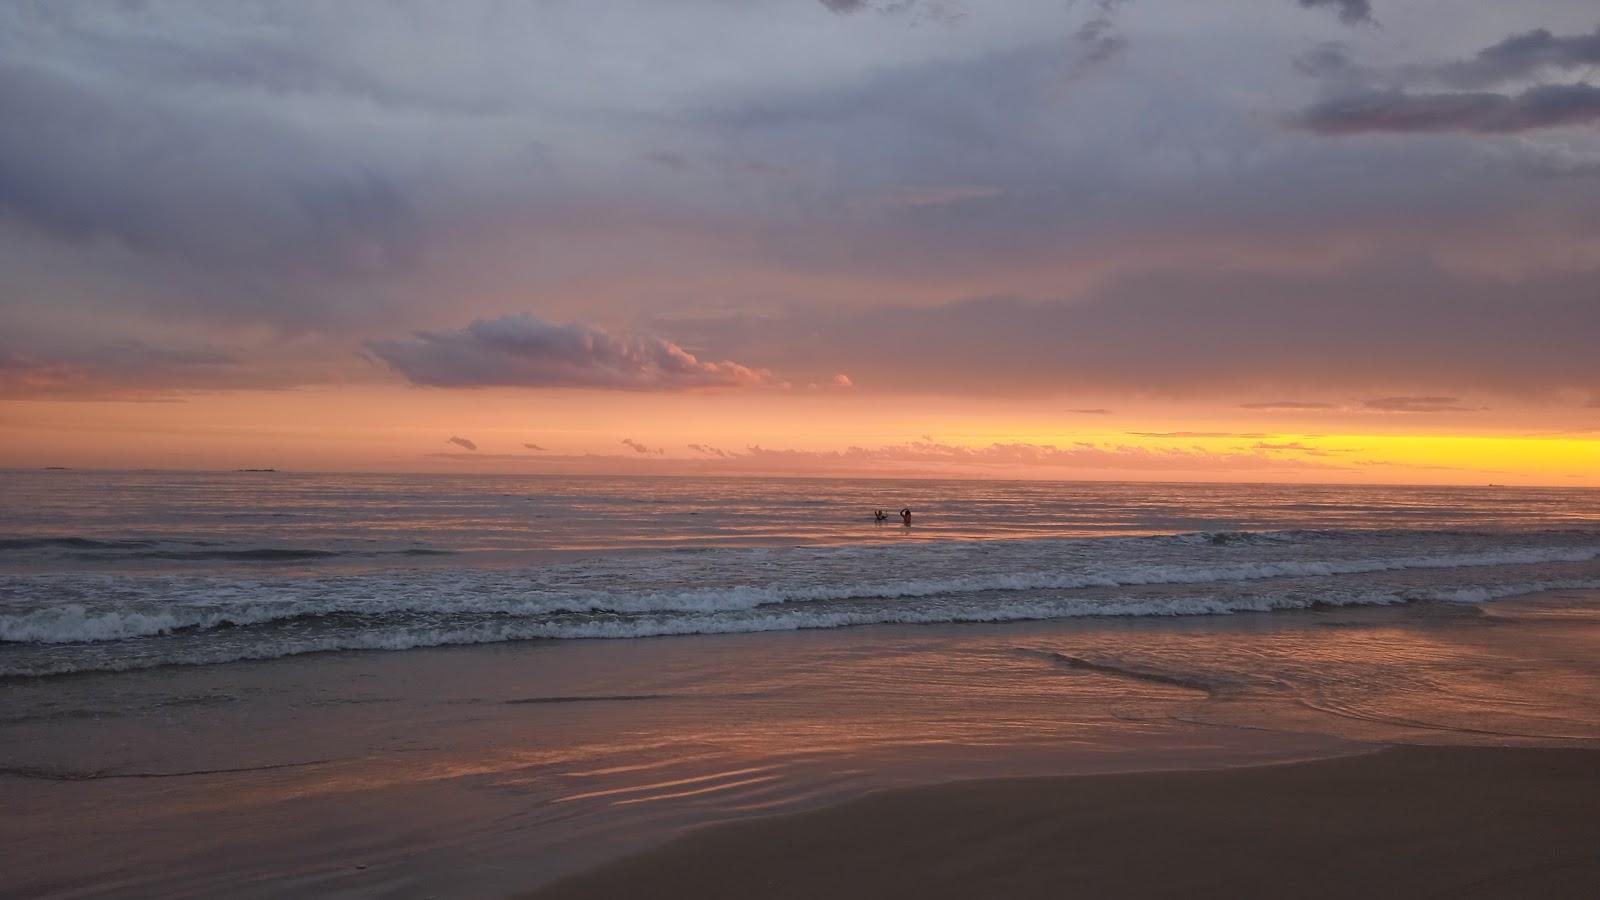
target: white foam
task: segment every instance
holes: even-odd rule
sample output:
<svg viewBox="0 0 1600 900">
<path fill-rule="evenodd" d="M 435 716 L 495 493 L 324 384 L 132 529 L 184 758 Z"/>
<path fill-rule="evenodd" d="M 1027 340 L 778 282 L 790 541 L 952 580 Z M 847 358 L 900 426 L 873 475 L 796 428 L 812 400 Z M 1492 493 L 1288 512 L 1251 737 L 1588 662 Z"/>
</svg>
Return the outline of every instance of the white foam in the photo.
<svg viewBox="0 0 1600 900">
<path fill-rule="evenodd" d="M 374 617 L 410 614 L 546 617 L 567 614 L 616 614 L 621 615 L 739 613 L 771 606 L 866 600 L 910 600 L 966 595 L 1142 586 L 1242 583 L 1284 578 L 1314 578 L 1421 569 L 1435 570 L 1584 562 L 1600 557 L 1600 547 L 1535 547 L 1475 553 L 1340 560 L 1281 560 L 1212 565 L 1174 564 L 962 574 L 931 577 L 830 583 L 822 579 L 675 590 L 606 590 L 532 586 L 539 573 L 470 572 L 317 577 L 270 582 L 195 576 L 126 577 L 14 576 L 5 581 L 10 592 L 36 605 L 25 612 L 0 614 L 0 641 L 32 643 L 102 642 L 163 635 L 186 629 L 201 630 L 264 624 L 308 616 L 346 614 Z M 98 597 L 111 586 L 131 600 L 121 609 L 92 609 L 81 603 L 51 604 L 60 595 Z M 1161 612 L 1128 611 L 1117 615 L 1155 615 Z"/>
<path fill-rule="evenodd" d="M 1119 598 L 1095 600 L 1015 601 L 955 607 L 912 607 L 888 605 L 868 608 L 821 610 L 798 606 L 772 607 L 738 614 L 662 615 L 562 623 L 517 619 L 459 627 L 386 627 L 280 640 L 269 643 L 194 647 L 160 655 L 130 658 L 57 659 L 14 666 L 0 665 L 0 675 L 46 675 L 85 671 L 120 671 L 164 665 L 208 664 L 269 659 L 322 652 L 356 650 L 395 650 L 541 639 L 615 639 L 827 629 L 868 625 L 988 623 L 1092 617 L 1185 617 L 1303 609 L 1315 606 L 1363 606 L 1400 604 L 1416 600 L 1482 602 L 1553 590 L 1600 590 L 1600 579 L 1552 579 L 1461 591 L 1456 590 L 1274 595 L 1191 596 L 1162 598 Z"/>
</svg>

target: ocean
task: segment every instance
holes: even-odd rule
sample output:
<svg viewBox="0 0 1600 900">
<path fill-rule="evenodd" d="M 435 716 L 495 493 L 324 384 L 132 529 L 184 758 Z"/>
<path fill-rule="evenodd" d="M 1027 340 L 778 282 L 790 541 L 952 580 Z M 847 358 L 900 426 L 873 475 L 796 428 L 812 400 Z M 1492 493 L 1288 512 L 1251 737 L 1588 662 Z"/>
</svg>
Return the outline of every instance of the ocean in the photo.
<svg viewBox="0 0 1600 900">
<path fill-rule="evenodd" d="M 1405 487 L 346 474 L 9 471 L 0 479 L 0 677 L 233 662 L 339 650 L 387 650 L 524 640 L 619 639 L 897 624 L 1209 615 L 1347 605 L 1489 602 L 1549 589 L 1600 588 L 1600 491 L 1496 487 Z M 913 509 L 912 524 L 873 521 L 873 509 Z"/>
<path fill-rule="evenodd" d="M 707 824 L 814 808 L 878 790 L 969 778 L 1233 767 L 1353 754 L 1396 743 L 1600 747 L 1600 492 L 1547 489 L 889 481 L 15 471 L 0 474 L 0 838 L 10 852 L 3 891 L 12 896 L 508 896 Z M 913 524 L 873 522 L 872 510 L 913 508 Z"/>
</svg>

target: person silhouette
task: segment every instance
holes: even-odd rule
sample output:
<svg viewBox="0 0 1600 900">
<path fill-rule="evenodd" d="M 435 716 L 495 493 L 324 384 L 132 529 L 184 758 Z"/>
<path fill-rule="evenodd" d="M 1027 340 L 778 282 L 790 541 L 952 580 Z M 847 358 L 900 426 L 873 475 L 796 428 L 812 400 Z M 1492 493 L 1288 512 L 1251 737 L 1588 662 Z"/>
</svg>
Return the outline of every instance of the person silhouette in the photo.
<svg viewBox="0 0 1600 900">
<path fill-rule="evenodd" d="M 912 517 L 912 512 L 909 507 L 905 507 L 899 512 L 904 525 L 908 527 L 911 525 Z"/>
<path fill-rule="evenodd" d="M 874 513 L 874 520 L 880 523 L 887 520 L 888 514 L 882 509 L 877 509 Z"/>
</svg>

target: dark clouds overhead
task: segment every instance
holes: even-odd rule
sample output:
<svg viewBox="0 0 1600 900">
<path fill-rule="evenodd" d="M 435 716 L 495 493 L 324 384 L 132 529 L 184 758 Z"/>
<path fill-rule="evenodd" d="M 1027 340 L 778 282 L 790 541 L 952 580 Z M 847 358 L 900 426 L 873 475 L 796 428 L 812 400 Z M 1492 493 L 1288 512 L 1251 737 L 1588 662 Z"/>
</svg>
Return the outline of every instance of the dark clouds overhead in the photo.
<svg viewBox="0 0 1600 900">
<path fill-rule="evenodd" d="M 1600 66 L 1600 25 L 1592 33 L 1561 36 L 1543 28 L 1511 36 L 1480 51 L 1472 59 L 1417 69 L 1417 74 L 1462 87 L 1480 87 L 1539 75 L 1547 71 L 1566 72 Z"/>
<path fill-rule="evenodd" d="M 478 320 L 458 331 L 418 332 L 412 339 L 373 341 L 366 344 L 370 351 L 414 384 L 437 387 L 469 387 L 596 388 L 645 391 L 756 385 L 770 380 L 770 374 L 729 361 L 703 361 L 671 341 L 648 335 L 614 335 L 598 327 L 582 324 L 552 325 L 527 314 L 490 320 Z"/>
<path fill-rule="evenodd" d="M 1442 0 L 1387 6 L 1338 0 L 953 3 L 843 0 L 817 3 L 619 0 L 608 16 L 586 3 L 416 2 L 405 10 L 357 4 L 249 5 L 153 0 L 142 4 L 0 4 L 0 122 L 0 170 L 0 332 L 12 349 L 7 392 L 116 387 L 233 387 L 337 382 L 360 348 L 415 384 L 668 390 L 763 384 L 766 366 L 803 386 L 847 371 L 861 394 L 936 386 L 948 392 L 1034 391 L 1078 384 L 1170 392 L 1279 376 L 1255 396 L 1348 382 L 1341 398 L 1499 390 L 1599 389 L 1576 341 L 1594 322 L 1579 287 L 1594 274 L 1600 188 L 1595 89 L 1582 82 L 1600 33 L 1568 3 L 1526 3 L 1477 18 Z M 1549 348 L 1499 367 L 1475 365 L 1499 333 Z M 497 316 L 522 307 L 616 324 L 613 331 Z M 1306 69 L 1315 78 L 1282 77 L 1295 53 L 1336 37 Z M 1413 140 L 1322 140 L 1323 135 L 1425 133 Z M 1409 273 L 1373 260 L 1379 251 L 1417 261 Z M 212 357 L 163 357 L 154 347 L 201 348 Z M 1112 392 L 1075 401 L 1122 407 Z M 1067 89 L 1076 71 L 1115 60 Z M 1463 255 L 1497 275 L 1461 271 Z M 290 373 L 253 368 L 268 357 Z"/>
<path fill-rule="evenodd" d="M 1463 131 L 1493 133 L 1512 133 L 1563 126 L 1586 125 L 1600 120 L 1600 89 L 1586 84 L 1543 85 L 1512 95 L 1483 92 L 1413 94 L 1400 91 L 1369 92 L 1326 100 L 1307 109 L 1296 121 L 1301 128 L 1324 135 L 1345 135 L 1378 132 L 1436 132 Z"/>
<path fill-rule="evenodd" d="M 1326 43 L 1296 59 L 1299 71 L 1327 81 L 1337 93 L 1311 106 L 1293 121 L 1300 127 L 1319 134 L 1340 135 L 1379 132 L 1471 132 L 1508 134 L 1556 127 L 1589 125 L 1600 119 L 1600 91 L 1585 80 L 1563 83 L 1542 83 L 1502 92 L 1483 89 L 1589 69 L 1600 64 L 1600 26 L 1593 33 L 1559 36 L 1543 28 L 1511 36 L 1486 47 L 1467 59 L 1378 66 L 1358 62 L 1344 45 Z M 1439 85 L 1457 89 L 1450 91 L 1428 90 Z"/>
</svg>

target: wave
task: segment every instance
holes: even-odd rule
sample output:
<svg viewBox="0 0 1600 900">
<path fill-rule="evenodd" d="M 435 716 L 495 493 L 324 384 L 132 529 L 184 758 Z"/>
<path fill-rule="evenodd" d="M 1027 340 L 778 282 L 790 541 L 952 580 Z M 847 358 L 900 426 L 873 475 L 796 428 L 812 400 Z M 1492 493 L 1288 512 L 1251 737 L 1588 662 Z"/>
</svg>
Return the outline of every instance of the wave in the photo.
<svg viewBox="0 0 1600 900">
<path fill-rule="evenodd" d="M 736 616 L 643 617 L 634 619 L 558 622 L 511 619 L 460 627 L 397 627 L 310 636 L 252 644 L 194 647 L 152 657 L 58 659 L 0 667 L 0 677 L 37 677 L 94 672 L 126 671 L 172 665 L 196 665 L 265 660 L 323 652 L 396 650 L 548 639 L 605 639 L 795 631 L 872 625 L 990 623 L 1093 617 L 1182 617 L 1334 607 L 1392 605 L 1423 601 L 1457 601 L 1456 592 L 1423 590 L 1380 592 L 1311 598 L 1304 595 L 1200 596 L 1161 599 L 1119 598 L 1066 605 L 1044 601 L 1019 601 L 942 610 L 888 606 L 853 610 L 811 610 L 803 607 Z M 1553 590 L 1600 590 L 1600 579 L 1550 579 L 1484 589 L 1479 600 L 1496 600 Z"/>
<path fill-rule="evenodd" d="M 127 539 L 110 541 L 70 536 L 42 537 L 8 538 L 0 539 L 0 551 L 33 550 L 51 548 L 62 548 L 86 550 L 124 550 L 132 548 L 153 546 L 154 541 L 134 539 Z"/>
<path fill-rule="evenodd" d="M 902 580 L 830 584 L 748 585 L 668 591 L 636 591 L 530 588 L 521 577 L 498 578 L 480 573 L 435 577 L 357 576 L 266 585 L 204 578 L 181 587 L 168 579 L 152 579 L 152 595 L 165 605 L 153 609 L 98 611 L 74 602 L 0 616 L 0 643 L 73 643 L 100 642 L 339 615 L 379 617 L 401 614 L 536 616 L 571 614 L 637 615 L 742 612 L 780 605 L 868 600 L 903 600 L 981 594 L 1166 585 L 1193 585 L 1362 574 L 1417 569 L 1446 569 L 1591 561 L 1600 556 L 1600 547 L 1530 548 L 1482 553 L 1376 559 L 1257 562 L 1212 566 L 1155 565 L 1082 572 L 1002 572 Z M 257 593 L 261 599 L 218 608 L 215 596 Z M 48 586 L 68 579 L 45 577 L 31 581 Z M 123 591 L 140 579 L 122 579 Z"/>
</svg>

